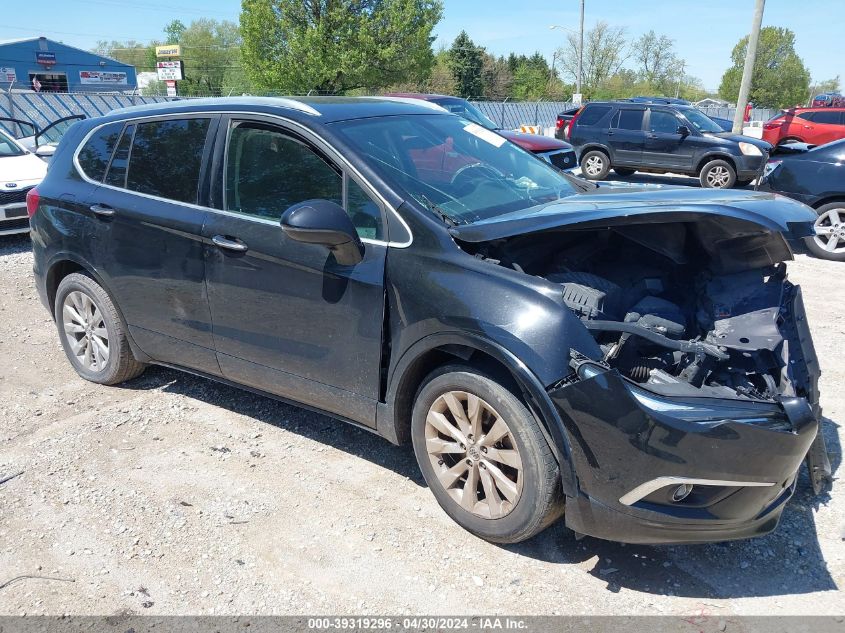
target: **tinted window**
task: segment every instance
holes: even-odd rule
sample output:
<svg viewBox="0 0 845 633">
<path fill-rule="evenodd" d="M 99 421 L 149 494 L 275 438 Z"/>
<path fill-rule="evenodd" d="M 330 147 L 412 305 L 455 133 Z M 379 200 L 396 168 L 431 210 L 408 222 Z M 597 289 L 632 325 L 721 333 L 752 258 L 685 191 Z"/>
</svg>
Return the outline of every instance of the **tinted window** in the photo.
<svg viewBox="0 0 845 633">
<path fill-rule="evenodd" d="M 347 210 L 360 237 L 372 239 L 384 239 L 381 209 L 357 183 L 347 176 Z"/>
<path fill-rule="evenodd" d="M 650 131 L 658 133 L 665 133 L 676 134 L 680 123 L 678 119 L 671 113 L 663 111 L 656 111 L 652 110 L 650 117 Z"/>
<path fill-rule="evenodd" d="M 226 170 L 226 209 L 260 217 L 278 220 L 285 210 L 296 203 L 311 199 L 324 199 L 343 204 L 343 184 L 340 172 L 302 141 L 275 129 L 259 125 L 241 123 L 230 131 Z"/>
<path fill-rule="evenodd" d="M 813 122 L 823 124 L 841 124 L 841 113 L 834 111 L 819 111 L 814 113 L 813 118 Z"/>
<path fill-rule="evenodd" d="M 615 115 L 611 124 L 611 127 L 620 129 L 633 130 L 641 130 L 644 114 L 644 110 L 626 109 L 620 109 Z"/>
<path fill-rule="evenodd" d="M 577 120 L 577 125 L 591 126 L 596 124 L 611 110 L 611 106 L 600 106 L 586 106 Z"/>
<path fill-rule="evenodd" d="M 133 124 L 126 127 L 122 135 L 112 159 L 104 183 L 114 186 L 126 188 L 126 175 L 132 141 L 136 126 Z"/>
<path fill-rule="evenodd" d="M 801 112 L 795 114 L 795 118 L 797 118 L 808 121 L 814 121 L 814 117 L 815 113 L 813 112 Z"/>
<path fill-rule="evenodd" d="M 0 132 L 0 156 L 15 156 L 22 155 L 24 152 L 11 138 L 1 131 Z"/>
<path fill-rule="evenodd" d="M 176 119 L 139 124 L 134 136 L 126 187 L 131 190 L 172 200 L 190 203 L 196 203 L 203 149 L 210 121 L 209 119 Z"/>
<path fill-rule="evenodd" d="M 99 182 L 103 180 L 110 158 L 119 138 L 124 125 L 123 121 L 109 124 L 101 128 L 94 133 L 79 152 L 78 161 L 83 172 L 90 178 Z"/>
</svg>

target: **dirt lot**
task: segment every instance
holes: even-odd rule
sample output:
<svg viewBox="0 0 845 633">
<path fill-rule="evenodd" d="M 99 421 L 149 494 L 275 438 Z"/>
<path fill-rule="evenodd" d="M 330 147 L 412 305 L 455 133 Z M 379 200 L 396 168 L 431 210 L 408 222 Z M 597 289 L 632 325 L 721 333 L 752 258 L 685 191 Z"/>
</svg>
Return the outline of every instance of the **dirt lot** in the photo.
<svg viewBox="0 0 845 633">
<path fill-rule="evenodd" d="M 409 448 L 396 448 L 370 434 L 308 412 L 184 374 L 155 367 L 123 387 L 100 387 L 78 379 L 63 356 L 53 325 L 32 287 L 29 238 L 0 238 L 0 477 L 23 472 L 0 486 L 0 585 L 21 574 L 53 578 L 23 578 L 0 589 L 0 614 L 224 613 L 489 614 L 707 614 L 721 618 L 735 614 L 840 614 L 845 612 L 845 495 L 836 483 L 831 495 L 813 498 L 805 475 L 775 534 L 747 542 L 679 547 L 633 547 L 587 538 L 577 543 L 562 524 L 517 547 L 494 546 L 465 533 L 442 513 L 422 481 Z M 834 467 L 838 467 L 845 409 L 845 265 L 801 258 L 790 266 L 792 279 L 802 283 L 824 372 L 822 385 L 825 428 Z"/>
</svg>

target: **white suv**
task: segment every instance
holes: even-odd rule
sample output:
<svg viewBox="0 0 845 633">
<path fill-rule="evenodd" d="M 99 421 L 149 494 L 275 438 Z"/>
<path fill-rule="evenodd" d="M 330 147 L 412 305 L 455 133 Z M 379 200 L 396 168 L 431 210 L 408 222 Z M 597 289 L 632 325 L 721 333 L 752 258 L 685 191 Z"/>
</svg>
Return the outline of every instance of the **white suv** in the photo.
<svg viewBox="0 0 845 633">
<path fill-rule="evenodd" d="M 47 163 L 24 147 L 0 128 L 0 236 L 28 232 L 30 227 L 26 207 L 26 193 L 40 182 L 46 174 Z"/>
</svg>

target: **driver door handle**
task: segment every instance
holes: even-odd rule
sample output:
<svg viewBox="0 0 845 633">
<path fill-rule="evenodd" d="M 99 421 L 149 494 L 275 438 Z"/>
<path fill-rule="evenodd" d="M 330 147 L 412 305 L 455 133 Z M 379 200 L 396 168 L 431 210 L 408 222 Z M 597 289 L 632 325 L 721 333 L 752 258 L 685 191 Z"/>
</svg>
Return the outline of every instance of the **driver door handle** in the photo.
<svg viewBox="0 0 845 633">
<path fill-rule="evenodd" d="M 220 248 L 237 252 L 245 252 L 248 250 L 248 246 L 244 243 L 236 239 L 232 239 L 222 235 L 216 235 L 211 238 L 213 243 Z"/>
<path fill-rule="evenodd" d="M 92 212 L 99 216 L 104 217 L 111 217 L 115 215 L 115 210 L 107 205 L 97 204 L 92 204 L 89 208 Z"/>
</svg>

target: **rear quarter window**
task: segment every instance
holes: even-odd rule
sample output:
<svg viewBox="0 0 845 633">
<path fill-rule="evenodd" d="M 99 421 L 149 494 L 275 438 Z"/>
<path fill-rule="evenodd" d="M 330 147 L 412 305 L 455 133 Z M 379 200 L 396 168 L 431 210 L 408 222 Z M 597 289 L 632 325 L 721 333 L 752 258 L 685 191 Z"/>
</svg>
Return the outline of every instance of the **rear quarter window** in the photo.
<svg viewBox="0 0 845 633">
<path fill-rule="evenodd" d="M 123 130 L 124 122 L 120 121 L 106 125 L 95 131 L 82 147 L 78 155 L 79 166 L 87 177 L 98 182 L 102 182 L 112 154 Z"/>
<path fill-rule="evenodd" d="M 577 125 L 591 126 L 595 125 L 604 118 L 604 116 L 610 112 L 612 108 L 611 106 L 597 106 L 587 106 L 578 118 L 577 121 Z"/>
</svg>

